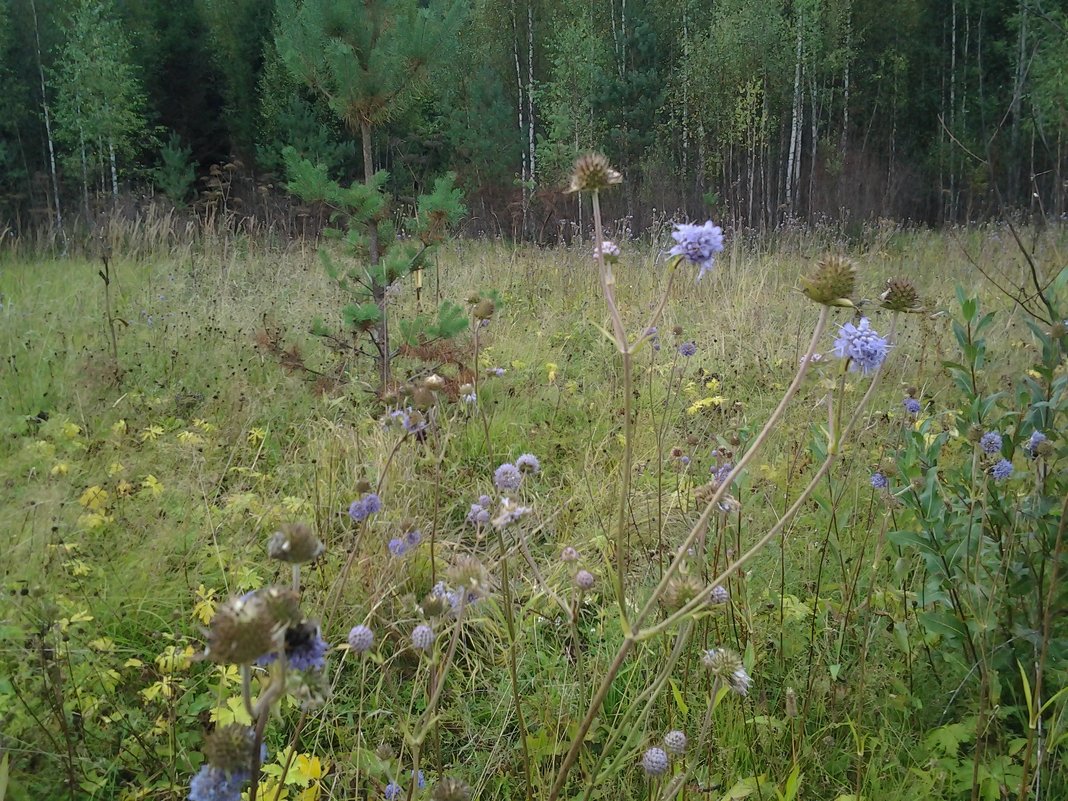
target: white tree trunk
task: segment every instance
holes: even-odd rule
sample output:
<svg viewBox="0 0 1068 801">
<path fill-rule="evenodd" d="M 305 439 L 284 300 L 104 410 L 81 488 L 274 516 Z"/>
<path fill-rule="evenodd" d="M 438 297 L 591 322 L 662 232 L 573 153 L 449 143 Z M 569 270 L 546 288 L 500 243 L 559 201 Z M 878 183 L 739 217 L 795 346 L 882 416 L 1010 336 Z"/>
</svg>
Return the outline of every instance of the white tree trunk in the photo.
<svg viewBox="0 0 1068 801">
<path fill-rule="evenodd" d="M 513 37 L 513 52 L 515 64 L 517 84 L 517 113 L 518 129 L 521 135 L 525 131 L 524 120 L 524 93 L 519 51 L 519 38 L 515 4 L 513 0 L 512 11 Z M 528 168 L 527 155 L 525 149 L 521 148 L 521 172 L 522 234 L 526 233 L 529 206 L 528 187 Z"/>
<path fill-rule="evenodd" d="M 33 15 L 37 57 L 41 90 L 42 105 L 49 156 L 50 169 L 54 199 L 54 204 L 56 223 L 65 247 L 66 239 L 63 224 L 59 191 L 54 142 L 51 125 L 50 109 L 47 100 L 45 78 L 43 66 L 40 42 L 39 29 L 35 0 L 31 0 L 31 9 Z"/>
<path fill-rule="evenodd" d="M 113 198 L 117 199 L 118 193 L 117 167 L 115 150 L 113 141 L 109 140 L 108 144 L 112 192 Z"/>
<path fill-rule="evenodd" d="M 787 207 L 792 214 L 794 210 L 796 201 L 797 179 L 800 171 L 802 124 L 802 105 L 803 101 L 802 86 L 802 20 L 799 13 L 796 23 L 797 29 L 791 129 L 786 176 L 786 195 Z"/>
</svg>

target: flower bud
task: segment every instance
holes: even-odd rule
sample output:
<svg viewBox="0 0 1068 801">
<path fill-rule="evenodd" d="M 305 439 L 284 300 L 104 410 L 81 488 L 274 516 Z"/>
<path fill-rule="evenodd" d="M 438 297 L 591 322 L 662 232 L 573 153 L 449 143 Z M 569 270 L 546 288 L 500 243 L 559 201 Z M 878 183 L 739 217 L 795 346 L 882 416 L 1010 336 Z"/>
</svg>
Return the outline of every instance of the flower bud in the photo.
<svg viewBox="0 0 1068 801">
<path fill-rule="evenodd" d="M 270 558 L 293 564 L 309 563 L 314 561 L 324 552 L 325 547 L 309 525 L 302 523 L 295 523 L 284 525 L 272 535 L 268 543 L 268 554 Z"/>
</svg>

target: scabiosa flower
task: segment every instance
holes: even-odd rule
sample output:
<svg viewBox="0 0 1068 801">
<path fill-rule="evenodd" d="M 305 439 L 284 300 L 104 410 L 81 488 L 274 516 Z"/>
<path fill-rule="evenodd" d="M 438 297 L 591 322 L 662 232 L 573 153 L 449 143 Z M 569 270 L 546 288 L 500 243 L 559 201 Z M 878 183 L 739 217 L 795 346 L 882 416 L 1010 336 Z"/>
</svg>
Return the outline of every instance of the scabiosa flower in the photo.
<svg viewBox="0 0 1068 801">
<path fill-rule="evenodd" d="M 403 791 L 398 783 L 391 781 L 386 786 L 384 790 L 384 798 L 388 801 L 398 801 L 400 798 Z"/>
<path fill-rule="evenodd" d="M 705 667 L 719 680 L 727 683 L 733 691 L 740 695 L 746 695 L 751 684 L 751 679 L 746 671 L 740 656 L 735 652 L 725 648 L 716 648 L 705 651 L 702 660 Z"/>
<path fill-rule="evenodd" d="M 362 522 L 372 515 L 378 513 L 382 507 L 381 499 L 376 493 L 369 493 L 351 503 L 349 510 L 349 516 L 355 522 Z"/>
<path fill-rule="evenodd" d="M 887 354 L 889 345 L 886 339 L 881 337 L 872 329 L 868 318 L 862 318 L 857 326 L 850 322 L 840 327 L 838 337 L 834 342 L 837 357 L 850 359 L 850 370 L 860 369 L 865 375 L 881 366 Z"/>
<path fill-rule="evenodd" d="M 876 472 L 871 475 L 870 483 L 873 488 L 879 490 L 885 489 L 889 486 L 889 482 L 886 476 L 880 472 Z"/>
<path fill-rule="evenodd" d="M 372 630 L 366 625 L 360 624 L 351 629 L 348 635 L 347 639 L 350 649 L 357 653 L 363 653 L 371 649 L 374 643 L 374 635 Z"/>
<path fill-rule="evenodd" d="M 490 511 L 479 503 L 470 504 L 470 509 L 466 519 L 467 523 L 474 526 L 483 525 L 490 521 Z"/>
<path fill-rule="evenodd" d="M 502 498 L 500 507 L 496 516 L 492 522 L 496 528 L 502 529 L 515 522 L 532 511 L 529 507 L 520 505 L 508 498 Z"/>
<path fill-rule="evenodd" d="M 450 777 L 444 777 L 437 782 L 431 792 L 431 797 L 432 801 L 469 801 L 471 797 L 471 789 L 464 781 Z"/>
<path fill-rule="evenodd" d="M 903 407 L 907 413 L 914 416 L 918 415 L 921 409 L 921 404 L 916 398 L 910 397 L 906 397 L 903 401 Z"/>
<path fill-rule="evenodd" d="M 473 391 L 461 395 L 461 400 L 464 404 L 471 405 L 475 405 L 477 402 L 477 394 Z"/>
<path fill-rule="evenodd" d="M 811 364 L 822 362 L 823 358 L 822 354 L 813 352 L 810 356 L 803 355 L 798 359 L 799 366 L 803 366 L 807 362 Z"/>
<path fill-rule="evenodd" d="M 405 544 L 409 550 L 416 547 L 421 543 L 422 537 L 420 529 L 412 529 L 407 532 L 404 537 Z"/>
<path fill-rule="evenodd" d="M 580 570 L 575 574 L 574 581 L 578 588 L 584 591 L 588 591 L 592 589 L 595 583 L 595 578 L 592 573 L 586 570 Z"/>
<path fill-rule="evenodd" d="M 522 480 L 522 475 L 519 469 L 513 463 L 503 463 L 495 470 L 494 477 L 494 483 L 497 488 L 503 491 L 515 490 L 519 488 Z"/>
<path fill-rule="evenodd" d="M 496 377 L 501 377 L 506 374 L 506 370 L 500 366 L 491 368 L 488 373 Z"/>
<path fill-rule="evenodd" d="M 621 252 L 619 246 L 613 242 L 605 239 L 601 244 L 600 252 L 606 262 L 613 263 L 617 261 Z M 596 257 L 596 248 L 593 255 Z"/>
<path fill-rule="evenodd" d="M 206 738 L 203 749 L 207 764 L 211 767 L 228 774 L 243 774 L 248 777 L 254 752 L 255 736 L 253 728 L 236 723 L 218 727 Z M 261 744 L 261 763 L 266 760 L 266 747 Z"/>
<path fill-rule="evenodd" d="M 725 604 L 729 599 L 729 594 L 726 588 L 720 585 L 716 585 L 711 592 L 711 601 L 715 604 Z"/>
<path fill-rule="evenodd" d="M 1003 458 L 990 468 L 990 475 L 997 481 L 1002 481 L 1008 479 L 1013 474 L 1013 464 L 1008 460 Z"/>
<path fill-rule="evenodd" d="M 684 753 L 688 743 L 687 738 L 684 732 L 680 730 L 673 730 L 666 733 L 663 740 L 665 749 L 670 754 L 678 756 Z"/>
<path fill-rule="evenodd" d="M 521 473 L 528 473 L 537 474 L 540 470 L 540 462 L 537 457 L 529 453 L 524 453 L 516 459 L 515 465 Z"/>
<path fill-rule="evenodd" d="M 678 346 L 678 352 L 682 357 L 688 358 L 694 356 L 697 351 L 697 345 L 692 341 L 687 341 Z"/>
<path fill-rule="evenodd" d="M 654 352 L 659 352 L 661 348 L 661 344 L 657 327 L 653 326 L 646 329 L 644 336 L 649 339 Z"/>
<path fill-rule="evenodd" d="M 662 749 L 658 747 L 653 747 L 646 750 L 643 755 L 641 761 L 642 767 L 648 776 L 660 776 L 667 772 L 669 765 L 669 758 L 666 752 Z"/>
<path fill-rule="evenodd" d="M 719 466 L 713 465 L 710 469 L 714 482 L 717 486 L 723 484 L 733 469 L 733 464 L 729 462 Z"/>
<path fill-rule="evenodd" d="M 678 224 L 671 235 L 677 244 L 669 250 L 669 255 L 682 256 L 699 267 L 698 280 L 713 267 L 715 254 L 723 251 L 723 230 L 709 221 L 702 225 L 690 224 Z"/>
<path fill-rule="evenodd" d="M 567 563 L 571 563 L 575 562 L 579 559 L 579 555 L 576 549 L 571 546 L 566 546 L 561 553 L 561 560 Z"/>
<path fill-rule="evenodd" d="M 426 624 L 421 624 L 416 626 L 411 635 L 412 646 L 417 650 L 424 651 L 429 651 L 432 649 L 436 636 L 432 627 Z"/>
<path fill-rule="evenodd" d="M 1033 459 L 1038 457 L 1040 446 L 1048 442 L 1048 438 L 1043 432 L 1036 430 L 1032 434 L 1028 442 L 1024 448 L 1029 457 Z"/>
<path fill-rule="evenodd" d="M 994 431 L 990 431 L 983 434 L 979 441 L 980 448 L 988 455 L 994 455 L 1000 452 L 1002 447 L 1002 439 L 999 433 Z"/>
<path fill-rule="evenodd" d="M 230 773 L 208 765 L 203 765 L 191 781 L 189 796 L 190 801 L 241 801 L 243 785 L 251 778 L 248 771 Z"/>
<path fill-rule="evenodd" d="M 325 657 L 330 645 L 323 640 L 319 625 L 311 621 L 304 621 L 296 625 L 287 628 L 285 634 L 285 651 L 289 667 L 300 671 L 321 670 L 325 665 Z M 270 653 L 257 660 L 256 664 L 263 666 L 273 663 L 277 658 L 277 653 Z"/>
<path fill-rule="evenodd" d="M 413 778 L 415 778 L 417 789 L 424 789 L 426 785 L 425 775 L 423 771 L 419 770 L 417 774 L 413 773 Z"/>
<path fill-rule="evenodd" d="M 388 546 L 388 551 L 395 557 L 401 557 L 407 552 L 408 547 L 404 539 L 397 537 L 390 539 Z"/>
</svg>

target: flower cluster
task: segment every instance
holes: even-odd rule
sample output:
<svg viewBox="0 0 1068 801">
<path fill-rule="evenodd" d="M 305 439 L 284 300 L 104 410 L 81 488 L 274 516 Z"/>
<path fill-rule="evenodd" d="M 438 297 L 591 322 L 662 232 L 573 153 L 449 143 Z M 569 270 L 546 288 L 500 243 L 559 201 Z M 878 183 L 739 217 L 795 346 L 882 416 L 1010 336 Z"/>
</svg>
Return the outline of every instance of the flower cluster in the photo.
<svg viewBox="0 0 1068 801">
<path fill-rule="evenodd" d="M 388 549 L 391 554 L 396 557 L 402 556 L 418 546 L 422 540 L 422 535 L 420 530 L 416 528 L 412 528 L 405 533 L 402 537 L 395 537 L 390 540 L 388 544 Z"/>
<path fill-rule="evenodd" d="M 872 330 L 868 318 L 862 318 L 858 324 L 847 323 L 840 327 L 839 336 L 834 342 L 837 357 L 849 359 L 849 370 L 860 370 L 865 374 L 872 372 L 880 366 L 886 357 L 889 347 L 888 341 Z"/>
<path fill-rule="evenodd" d="M 349 516 L 355 522 L 362 522 L 371 516 L 381 511 L 382 505 L 380 497 L 374 493 L 369 493 L 354 501 L 353 501 L 349 508 Z"/>
<path fill-rule="evenodd" d="M 710 220 L 702 225 L 690 224 L 678 224 L 671 235 L 677 244 L 668 251 L 670 255 L 683 257 L 693 264 L 699 267 L 698 280 L 713 267 L 715 255 L 724 249 L 723 231 Z"/>
<path fill-rule="evenodd" d="M 488 524 L 491 518 L 490 508 L 493 502 L 492 498 L 487 495 L 481 495 L 476 503 L 472 503 L 468 514 L 465 521 L 470 525 L 477 526 Z"/>
</svg>

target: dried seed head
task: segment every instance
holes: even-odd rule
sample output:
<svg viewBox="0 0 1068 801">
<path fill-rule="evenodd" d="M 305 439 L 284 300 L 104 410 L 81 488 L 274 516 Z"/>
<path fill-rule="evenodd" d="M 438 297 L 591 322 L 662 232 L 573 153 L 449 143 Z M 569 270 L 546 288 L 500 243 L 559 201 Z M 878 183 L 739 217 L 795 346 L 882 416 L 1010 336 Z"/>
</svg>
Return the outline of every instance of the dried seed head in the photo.
<svg viewBox="0 0 1068 801">
<path fill-rule="evenodd" d="M 439 375 L 435 374 L 432 374 L 423 379 L 423 387 L 432 391 L 439 391 L 445 387 L 445 379 Z"/>
<path fill-rule="evenodd" d="M 677 575 L 669 581 L 662 597 L 662 605 L 669 612 L 677 611 L 702 594 L 704 587 L 703 583 L 693 575 Z"/>
<path fill-rule="evenodd" d="M 230 600 L 218 608 L 211 622 L 208 638 L 207 657 L 218 664 L 249 664 L 279 647 L 285 624 L 278 621 L 261 591 Z"/>
<path fill-rule="evenodd" d="M 705 651 L 702 660 L 704 665 L 713 675 L 716 679 L 729 685 L 733 691 L 740 695 L 746 695 L 752 681 L 745 669 L 741 657 L 735 652 L 725 648 L 716 648 Z"/>
<path fill-rule="evenodd" d="M 237 723 L 233 723 L 226 726 L 217 727 L 206 739 L 203 750 L 207 761 L 211 766 L 228 773 L 246 772 L 250 771 L 254 748 L 255 734 L 251 728 Z"/>
<path fill-rule="evenodd" d="M 432 790 L 431 797 L 432 801 L 470 801 L 471 795 L 471 789 L 464 781 L 450 777 L 446 777 L 439 780 Z"/>
<path fill-rule="evenodd" d="M 319 539 L 311 527 L 303 523 L 293 523 L 283 525 L 280 530 L 275 532 L 268 542 L 268 557 L 292 564 L 297 564 L 313 562 L 324 552 L 325 546 Z"/>
<path fill-rule="evenodd" d="M 802 292 L 813 301 L 828 306 L 853 307 L 854 303 L 851 299 L 855 288 L 856 268 L 852 262 L 844 257 L 831 255 L 818 262 L 816 269 L 807 276 L 803 276 L 800 280 Z"/>
<path fill-rule="evenodd" d="M 880 302 L 883 308 L 894 312 L 915 313 L 923 311 L 923 305 L 916 287 L 908 278 L 892 278 L 887 280 L 886 290 L 880 296 Z"/>
<path fill-rule="evenodd" d="M 424 599 L 420 605 L 420 609 L 425 617 L 430 618 L 438 618 L 443 616 L 451 611 L 451 605 L 445 594 L 441 593 L 430 592 Z"/>
<path fill-rule="evenodd" d="M 481 561 L 472 556 L 462 556 L 448 571 L 449 580 L 452 586 L 466 594 L 467 600 L 484 596 L 491 590 L 491 576 Z"/>
<path fill-rule="evenodd" d="M 621 183 L 622 175 L 610 166 L 608 159 L 604 155 L 597 153 L 590 153 L 580 157 L 575 161 L 568 192 L 590 192 L 599 191 Z"/>
<path fill-rule="evenodd" d="M 476 303 L 473 312 L 473 316 L 478 320 L 483 320 L 490 319 L 495 312 L 495 304 L 493 300 L 489 298 L 483 298 Z"/>
<path fill-rule="evenodd" d="M 428 409 L 434 405 L 435 399 L 433 392 L 428 387 L 418 387 L 412 394 L 412 402 L 415 407 L 423 410 Z"/>
</svg>

